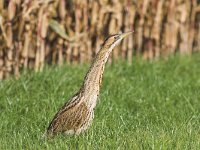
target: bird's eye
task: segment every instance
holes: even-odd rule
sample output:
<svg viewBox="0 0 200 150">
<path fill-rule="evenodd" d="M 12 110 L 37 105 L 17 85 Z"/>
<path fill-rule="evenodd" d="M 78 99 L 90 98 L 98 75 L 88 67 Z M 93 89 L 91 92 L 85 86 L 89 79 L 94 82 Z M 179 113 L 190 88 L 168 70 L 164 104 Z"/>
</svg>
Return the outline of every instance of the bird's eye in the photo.
<svg viewBox="0 0 200 150">
<path fill-rule="evenodd" d="M 114 39 L 117 40 L 119 39 L 119 36 L 115 36 Z"/>
</svg>

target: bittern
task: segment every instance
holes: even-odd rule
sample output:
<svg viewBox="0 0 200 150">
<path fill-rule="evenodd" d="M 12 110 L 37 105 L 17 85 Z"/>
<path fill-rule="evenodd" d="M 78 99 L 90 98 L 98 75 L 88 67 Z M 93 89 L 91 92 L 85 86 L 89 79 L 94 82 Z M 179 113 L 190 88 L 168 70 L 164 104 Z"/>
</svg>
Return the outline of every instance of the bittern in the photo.
<svg viewBox="0 0 200 150">
<path fill-rule="evenodd" d="M 46 133 L 47 137 L 49 137 L 53 136 L 58 133 L 75 134 L 77 135 L 84 131 L 90 126 L 92 121 L 94 117 L 94 109 L 96 106 L 97 99 L 99 94 L 100 86 L 102 81 L 102 77 L 104 70 L 104 68 L 110 54 L 115 46 L 120 43 L 121 40 L 125 37 L 129 35 L 134 32 L 131 32 L 133 31 L 125 33 L 112 35 L 107 38 L 104 42 L 101 48 L 95 57 L 84 79 L 84 81 L 79 91 L 67 102 L 64 105 L 56 114 L 47 129 Z"/>
</svg>

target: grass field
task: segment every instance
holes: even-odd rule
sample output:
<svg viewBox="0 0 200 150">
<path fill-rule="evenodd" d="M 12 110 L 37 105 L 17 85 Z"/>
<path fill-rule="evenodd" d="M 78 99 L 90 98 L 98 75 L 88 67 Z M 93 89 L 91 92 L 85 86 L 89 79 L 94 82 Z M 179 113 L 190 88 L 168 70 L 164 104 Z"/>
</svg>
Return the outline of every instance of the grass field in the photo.
<svg viewBox="0 0 200 150">
<path fill-rule="evenodd" d="M 70 136 L 68 137 L 61 135 L 49 140 L 42 140 L 41 137 L 53 116 L 62 105 L 78 90 L 87 69 L 88 65 L 71 66 L 67 65 L 60 67 L 46 67 L 43 72 L 37 73 L 30 71 L 25 71 L 21 77 L 17 80 L 13 78 L 0 82 L 0 149 L 68 149 L 121 149 L 179 149 L 181 150 L 186 149 L 191 150 L 200 149 L 200 55 L 196 54 L 191 57 L 187 56 L 182 57 L 174 56 L 167 60 L 151 61 L 152 62 L 134 59 L 133 64 L 129 65 L 125 62 L 119 61 L 112 65 L 106 65 L 103 83 L 101 88 L 99 100 L 95 112 L 95 116 L 91 128 L 79 136 Z"/>
</svg>

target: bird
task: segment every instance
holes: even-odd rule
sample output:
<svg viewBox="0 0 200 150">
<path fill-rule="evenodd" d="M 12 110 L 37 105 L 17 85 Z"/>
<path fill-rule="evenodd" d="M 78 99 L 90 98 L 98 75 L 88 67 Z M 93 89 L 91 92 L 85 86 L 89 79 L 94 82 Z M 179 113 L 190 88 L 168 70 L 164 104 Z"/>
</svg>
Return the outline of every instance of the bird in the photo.
<svg viewBox="0 0 200 150">
<path fill-rule="evenodd" d="M 110 54 L 116 45 L 118 45 L 124 38 L 133 33 L 133 31 L 129 31 L 124 33 L 111 35 L 104 41 L 100 49 L 93 60 L 93 61 L 89 69 L 84 78 L 84 81 L 79 91 L 73 96 L 71 98 L 68 102 L 65 103 L 55 115 L 53 119 L 50 123 L 44 135 L 42 136 L 48 137 L 52 137 L 60 133 L 63 133 L 67 135 L 78 135 L 83 132 L 90 127 L 91 124 L 94 117 L 94 110 L 96 106 L 98 95 L 99 97 L 99 92 L 102 81 L 102 77 L 104 72 L 104 68 Z"/>
</svg>

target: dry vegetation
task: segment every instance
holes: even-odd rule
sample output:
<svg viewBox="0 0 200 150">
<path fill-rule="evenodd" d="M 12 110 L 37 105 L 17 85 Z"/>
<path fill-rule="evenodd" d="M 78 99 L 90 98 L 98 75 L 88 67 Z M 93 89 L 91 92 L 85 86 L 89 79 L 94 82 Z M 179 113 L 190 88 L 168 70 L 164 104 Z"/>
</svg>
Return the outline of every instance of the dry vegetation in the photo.
<svg viewBox="0 0 200 150">
<path fill-rule="evenodd" d="M 63 62 L 74 63 L 80 63 L 91 60 L 105 38 L 110 34 L 129 31 L 135 29 L 135 34 L 124 40 L 122 44 L 114 51 L 111 61 L 120 57 L 125 58 L 131 62 L 134 54 L 141 55 L 146 59 L 156 58 L 162 56 L 167 56 L 178 51 L 182 54 L 190 54 L 194 51 L 200 50 L 200 6 L 196 0 L 142 0 L 138 1 L 128 0 L 86 0 L 88 1 L 79 0 L 8 0 L 10 1 L 0 0 L 0 79 L 4 78 L 12 74 L 19 76 L 19 71 L 21 67 L 29 68 L 33 68 L 37 71 L 42 70 L 45 63 L 59 64 L 60 66 Z"/>
</svg>

